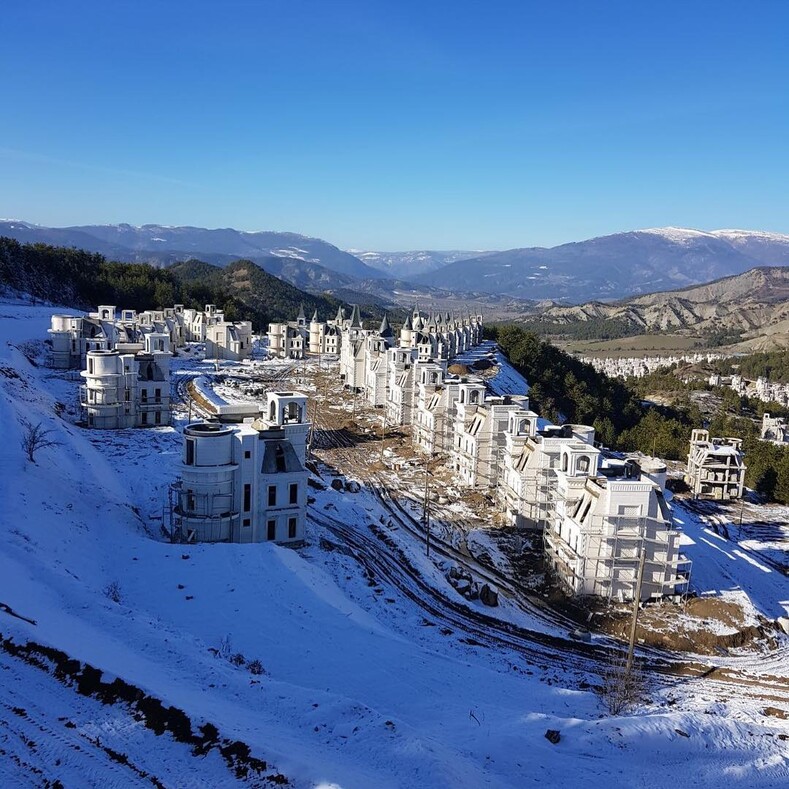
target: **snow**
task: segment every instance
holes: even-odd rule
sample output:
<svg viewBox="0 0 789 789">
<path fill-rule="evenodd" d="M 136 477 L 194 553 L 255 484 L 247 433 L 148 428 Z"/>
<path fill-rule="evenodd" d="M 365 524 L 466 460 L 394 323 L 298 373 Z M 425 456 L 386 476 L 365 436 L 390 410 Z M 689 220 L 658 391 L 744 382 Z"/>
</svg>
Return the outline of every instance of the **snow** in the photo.
<svg viewBox="0 0 789 789">
<path fill-rule="evenodd" d="M 683 531 L 683 550 L 693 562 L 691 577 L 691 587 L 700 594 L 714 593 L 722 597 L 736 598 L 753 620 L 760 617 L 772 620 L 789 614 L 789 577 L 770 565 L 768 561 L 761 557 L 758 549 L 748 548 L 748 541 L 741 542 L 743 530 L 719 517 L 714 518 L 718 528 L 717 532 L 710 527 L 711 518 L 700 516 L 675 499 L 673 505 L 677 520 Z M 729 537 L 720 534 L 722 525 Z M 746 522 L 744 532 L 749 527 Z"/>
<path fill-rule="evenodd" d="M 0 499 L 4 510 L 0 537 L 0 601 L 37 624 L 0 612 L 0 632 L 6 637 L 52 645 L 186 711 L 195 723 L 211 721 L 223 736 L 240 739 L 297 787 L 411 787 L 696 786 L 780 787 L 789 777 L 786 743 L 776 735 L 789 733 L 789 722 L 760 714 L 767 704 L 789 709 L 784 697 L 768 701 L 740 686 L 704 679 L 654 679 L 651 699 L 628 716 L 607 716 L 590 686 L 600 680 L 577 661 L 544 653 L 533 659 L 498 644 L 468 643 L 462 628 L 444 635 L 438 619 L 380 573 L 371 586 L 360 555 L 323 524 L 322 513 L 365 537 L 386 512 L 371 492 L 316 491 L 306 548 L 296 551 L 271 545 L 173 545 L 161 539 L 162 509 L 181 445 L 177 428 L 90 432 L 72 424 L 77 383 L 64 374 L 31 364 L 17 346 L 45 337 L 50 315 L 64 309 L 0 301 Z M 123 705 L 104 705 L 1 651 L 0 780 L 4 786 L 39 785 L 59 779 L 64 785 L 116 787 L 143 783 L 138 774 L 107 757 L 102 745 L 112 748 L 168 786 L 256 785 L 236 777 L 215 752 L 200 758 L 168 735 L 152 736 Z M 713 551 L 702 539 L 717 544 L 688 513 L 685 530 L 695 543 L 694 571 L 701 585 L 713 591 L 744 589 L 759 612 L 772 613 L 789 595 L 783 580 L 726 549 Z M 39 452 L 34 465 L 26 462 L 20 449 L 21 419 L 43 423 L 62 444 Z M 410 544 L 410 557 L 431 585 L 447 585 L 439 570 Z M 529 386 L 498 356 L 495 387 Z M 786 661 L 766 663 L 773 675 L 787 676 Z M 561 730 L 561 742 L 554 746 L 543 735 L 548 728 Z M 254 676 L 246 666 L 259 659 L 266 673 Z M 235 665 L 223 655 L 240 653 L 246 665 Z M 115 582 L 120 592 L 116 603 L 105 590 Z M 55 413 L 56 402 L 66 404 L 65 419 Z M 323 547 L 322 538 L 338 545 L 334 551 Z M 769 567 L 739 545 L 736 550 Z"/>
<path fill-rule="evenodd" d="M 470 366 L 475 362 L 482 359 L 490 361 L 495 365 L 494 374 L 486 379 L 487 387 L 493 395 L 528 395 L 529 385 L 525 379 L 510 363 L 494 341 L 484 341 L 477 346 L 455 357 L 451 363 L 463 364 Z"/>
<path fill-rule="evenodd" d="M 640 230 L 635 232 L 657 235 L 677 243 L 681 243 L 698 239 L 700 238 L 712 236 L 713 234 L 709 232 L 692 229 L 673 227 L 665 227 L 661 228 L 649 228 Z"/>
<path fill-rule="evenodd" d="M 775 242 L 782 242 L 789 243 L 789 235 L 764 231 L 759 231 L 728 229 L 704 231 L 694 229 L 670 227 L 643 229 L 635 232 L 654 234 L 675 242 L 681 243 L 707 237 L 721 239 L 732 242 L 744 239 L 757 238 Z"/>
<path fill-rule="evenodd" d="M 731 229 L 721 229 L 723 230 L 710 231 L 712 235 L 732 241 L 736 241 L 741 239 L 758 238 L 778 242 L 789 243 L 789 235 L 765 231 L 758 231 Z"/>
<path fill-rule="evenodd" d="M 192 384 L 197 393 L 201 397 L 217 409 L 227 405 L 227 400 L 216 394 L 207 377 L 202 375 L 193 379 Z"/>
</svg>

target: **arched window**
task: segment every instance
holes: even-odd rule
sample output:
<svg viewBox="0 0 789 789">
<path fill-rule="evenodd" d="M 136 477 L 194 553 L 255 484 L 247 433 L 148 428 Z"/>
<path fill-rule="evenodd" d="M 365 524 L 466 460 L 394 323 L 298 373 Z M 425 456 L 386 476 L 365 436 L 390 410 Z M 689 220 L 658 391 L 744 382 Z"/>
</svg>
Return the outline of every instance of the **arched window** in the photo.
<svg viewBox="0 0 789 789">
<path fill-rule="evenodd" d="M 269 417 L 270 421 L 274 421 L 276 416 L 276 402 L 272 400 L 271 404 L 270 402 L 270 406 Z"/>
<path fill-rule="evenodd" d="M 561 468 L 562 472 L 567 472 L 568 470 L 568 456 L 566 453 L 562 455 Z"/>
<path fill-rule="evenodd" d="M 590 458 L 587 456 L 582 456 L 578 458 L 577 467 L 578 471 L 582 473 L 587 473 L 590 468 Z"/>
</svg>

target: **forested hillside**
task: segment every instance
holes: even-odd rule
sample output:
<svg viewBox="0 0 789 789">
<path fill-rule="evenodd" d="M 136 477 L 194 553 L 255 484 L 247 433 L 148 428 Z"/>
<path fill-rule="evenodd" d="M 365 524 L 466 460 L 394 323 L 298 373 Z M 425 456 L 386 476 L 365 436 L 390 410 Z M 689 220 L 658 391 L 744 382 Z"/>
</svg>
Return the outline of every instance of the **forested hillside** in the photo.
<svg viewBox="0 0 789 789">
<path fill-rule="evenodd" d="M 756 353 L 744 356 L 731 357 L 722 359 L 715 363 L 715 368 L 722 374 L 727 375 L 735 372 L 747 379 L 753 380 L 759 377 L 763 377 L 775 383 L 789 383 L 789 350 L 777 350 L 775 351 Z"/>
<path fill-rule="evenodd" d="M 683 460 L 687 454 L 691 430 L 702 425 L 704 421 L 699 409 L 687 398 L 670 407 L 647 404 L 638 391 L 627 384 L 599 373 L 591 366 L 560 350 L 519 326 L 509 325 L 487 330 L 495 338 L 512 363 L 530 382 L 529 401 L 535 410 L 548 419 L 594 425 L 599 441 L 611 448 L 626 451 L 639 451 L 668 459 Z M 789 504 L 789 449 L 758 440 L 758 430 L 751 416 L 753 403 L 724 397 L 720 412 L 708 426 L 713 435 L 743 437 L 747 465 L 746 484 L 770 499 Z"/>
<path fill-rule="evenodd" d="M 637 450 L 673 459 L 685 456 L 691 428 L 698 425 L 701 416 L 690 404 L 685 408 L 669 408 L 644 405 L 638 393 L 622 382 L 595 371 L 593 367 L 566 353 L 517 325 L 507 325 L 491 331 L 510 360 L 530 382 L 530 399 L 537 410 L 545 417 L 556 420 L 593 425 L 600 441 L 614 449 Z"/>
<path fill-rule="evenodd" d="M 310 295 L 266 272 L 251 261 L 239 260 L 222 269 L 197 260 L 180 263 L 168 269 L 159 269 L 147 264 L 111 262 L 101 255 L 77 249 L 38 244 L 22 244 L 12 239 L 0 237 L 0 288 L 20 291 L 41 299 L 87 309 L 102 303 L 142 310 L 182 303 L 190 307 L 201 307 L 207 303 L 216 303 L 230 320 L 250 319 L 256 330 L 264 330 L 269 320 L 294 319 L 302 303 L 310 318 L 316 308 L 322 319 L 334 316 L 340 303 L 336 298 Z M 363 309 L 363 315 L 373 320 L 380 319 L 383 311 L 374 304 Z"/>
</svg>

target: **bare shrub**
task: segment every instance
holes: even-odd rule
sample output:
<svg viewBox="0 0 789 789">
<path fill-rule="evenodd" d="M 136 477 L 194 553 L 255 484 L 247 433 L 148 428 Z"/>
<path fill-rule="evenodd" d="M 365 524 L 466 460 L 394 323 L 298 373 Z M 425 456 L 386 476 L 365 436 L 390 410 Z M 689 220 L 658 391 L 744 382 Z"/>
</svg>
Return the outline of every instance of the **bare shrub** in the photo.
<svg viewBox="0 0 789 789">
<path fill-rule="evenodd" d="M 608 665 L 602 677 L 602 684 L 598 690 L 602 702 L 610 715 L 619 715 L 627 713 L 635 707 L 643 700 L 646 690 L 646 684 L 644 676 L 639 667 L 634 663 L 628 672 L 626 657 L 618 653 Z"/>
<path fill-rule="evenodd" d="M 122 603 L 122 595 L 119 583 L 117 581 L 113 581 L 106 585 L 103 591 L 106 597 L 116 604 Z"/>
<path fill-rule="evenodd" d="M 43 423 L 39 422 L 38 424 L 34 425 L 26 420 L 22 420 L 23 432 L 21 445 L 28 459 L 31 463 L 35 463 L 35 455 L 39 450 L 62 445 L 61 442 L 51 437 L 55 431 L 43 427 Z"/>
<path fill-rule="evenodd" d="M 264 672 L 264 668 L 262 663 L 259 659 L 254 659 L 247 664 L 248 671 L 254 675 L 262 675 Z"/>
<path fill-rule="evenodd" d="M 216 652 L 217 656 L 227 660 L 229 660 L 232 653 L 232 644 L 231 635 L 228 634 L 220 640 L 219 646 Z"/>
</svg>

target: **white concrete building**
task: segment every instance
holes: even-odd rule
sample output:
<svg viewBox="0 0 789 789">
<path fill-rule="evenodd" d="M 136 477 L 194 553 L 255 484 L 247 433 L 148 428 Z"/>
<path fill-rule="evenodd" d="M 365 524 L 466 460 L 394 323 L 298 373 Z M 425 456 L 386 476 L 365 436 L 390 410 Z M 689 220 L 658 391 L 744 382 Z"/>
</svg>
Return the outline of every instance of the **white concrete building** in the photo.
<svg viewBox="0 0 789 789">
<path fill-rule="evenodd" d="M 789 443 L 789 426 L 783 417 L 771 417 L 770 413 L 765 412 L 763 416 L 760 439 L 777 443 Z"/>
<path fill-rule="evenodd" d="M 588 447 L 565 445 L 561 451 L 561 465 L 558 471 L 558 493 L 556 514 L 545 534 L 546 554 L 563 586 L 573 595 L 592 595 L 623 601 L 634 599 L 640 586 L 639 600 L 647 600 L 682 594 L 687 591 L 691 563 L 679 552 L 680 534 L 674 523 L 665 492 L 665 466 L 655 461 L 641 468 L 633 462 L 605 464 L 592 475 L 578 467 L 579 460 L 588 456 Z"/>
<path fill-rule="evenodd" d="M 459 483 L 464 486 L 491 489 L 498 485 L 504 464 L 504 451 L 507 439 L 507 428 L 512 414 L 527 416 L 533 412 L 528 412 L 528 399 L 525 395 L 486 397 L 484 382 L 467 381 L 459 385 L 453 444 L 450 454 L 451 462 Z"/>
<path fill-rule="evenodd" d="M 306 438 L 309 428 L 306 418 L 306 396 L 293 392 L 269 393 L 265 417 L 253 421 L 241 423 L 202 422 L 189 425 L 184 429 L 183 454 L 179 480 L 172 489 L 171 524 L 173 540 L 189 542 L 259 542 L 296 543 L 303 542 L 306 516 L 308 472 L 305 467 Z"/>
<path fill-rule="evenodd" d="M 80 373 L 85 382 L 80 388 L 80 403 L 85 423 L 90 427 L 105 429 L 116 429 L 165 425 L 170 423 L 170 360 L 169 335 L 149 333 L 144 336 L 144 347 L 119 348 L 114 350 L 92 350 L 87 352 L 86 369 Z"/>
<path fill-rule="evenodd" d="M 394 344 L 394 334 L 389 324 L 387 315 L 385 315 L 377 332 L 367 334 L 364 340 L 365 344 L 364 355 L 364 385 L 366 398 L 374 407 L 385 407 L 387 399 L 388 351 Z"/>
<path fill-rule="evenodd" d="M 206 358 L 221 359 L 240 361 L 249 357 L 252 346 L 252 323 L 247 321 L 228 322 L 224 321 L 212 323 L 206 326 L 205 349 Z"/>
<path fill-rule="evenodd" d="M 340 346 L 340 377 L 343 381 L 345 387 L 355 392 L 362 392 L 365 388 L 365 360 L 366 344 L 365 340 L 368 333 L 364 328 L 358 305 L 353 305 L 351 317 L 342 330 Z"/>
<path fill-rule="evenodd" d="M 414 398 L 415 383 L 414 367 L 418 355 L 416 349 L 410 348 L 394 347 L 387 350 L 387 374 L 386 419 L 388 424 L 394 426 L 406 425 L 411 423 Z"/>
<path fill-rule="evenodd" d="M 309 325 L 309 353 L 314 356 L 327 355 L 333 356 L 340 354 L 341 335 L 342 327 L 345 320 L 344 310 L 339 308 L 335 319 L 324 322 L 320 321 L 317 309 L 314 313 Z"/>
<path fill-rule="evenodd" d="M 303 305 L 300 305 L 300 309 L 295 321 L 269 322 L 267 336 L 269 353 L 277 358 L 302 359 L 306 354 L 309 342 L 308 327 Z"/>
<path fill-rule="evenodd" d="M 591 426 L 568 424 L 558 426 L 547 423 L 531 411 L 512 419 L 508 427 L 503 458 L 503 471 L 497 496 L 507 523 L 520 528 L 543 530 L 548 526 L 554 513 L 557 499 L 558 471 L 561 465 L 561 454 L 565 445 L 583 449 L 584 455 L 578 462 L 579 467 L 590 473 L 596 472 L 600 452 L 593 447 L 595 432 Z"/>
<path fill-rule="evenodd" d="M 309 354 L 314 356 L 325 355 L 333 356 L 341 353 L 342 331 L 349 326 L 351 321 L 346 318 L 344 309 L 340 307 L 335 318 L 327 321 L 320 321 L 317 309 L 308 323 L 302 305 L 295 320 L 269 323 L 267 335 L 269 351 L 274 357 L 300 359 Z"/>
<path fill-rule="evenodd" d="M 743 494 L 746 467 L 741 447 L 742 441 L 736 438 L 710 438 L 708 431 L 698 429 L 692 431 L 685 478 L 695 497 L 709 498 L 723 501 L 741 498 Z"/>
<path fill-rule="evenodd" d="M 455 424 L 457 416 L 457 402 L 459 398 L 459 386 L 465 380 L 447 373 L 447 361 L 440 360 L 416 364 L 417 393 L 412 418 L 412 436 L 414 444 L 427 453 L 442 452 L 450 452 L 453 445 Z"/>
<path fill-rule="evenodd" d="M 141 312 L 130 309 L 119 309 L 114 305 L 99 305 L 96 311 L 82 316 L 66 314 L 53 315 L 48 333 L 51 344 L 50 365 L 59 369 L 85 369 L 87 362 L 87 352 L 97 350 L 113 350 L 126 351 L 144 349 L 146 334 L 167 335 L 171 350 L 181 347 L 188 341 L 204 342 L 211 327 L 225 325 L 225 337 L 215 336 L 212 350 L 217 358 L 244 358 L 238 354 L 248 352 L 250 344 L 251 324 L 247 322 L 225 323 L 223 314 L 212 305 L 206 305 L 206 311 L 186 309 L 179 303 L 172 307 Z M 243 335 L 243 350 L 240 343 L 232 344 L 235 331 Z"/>
</svg>

